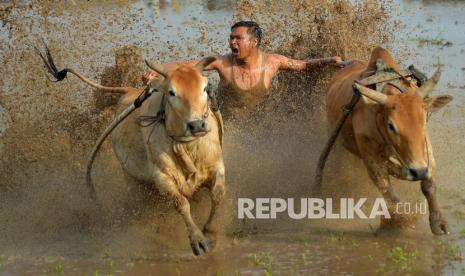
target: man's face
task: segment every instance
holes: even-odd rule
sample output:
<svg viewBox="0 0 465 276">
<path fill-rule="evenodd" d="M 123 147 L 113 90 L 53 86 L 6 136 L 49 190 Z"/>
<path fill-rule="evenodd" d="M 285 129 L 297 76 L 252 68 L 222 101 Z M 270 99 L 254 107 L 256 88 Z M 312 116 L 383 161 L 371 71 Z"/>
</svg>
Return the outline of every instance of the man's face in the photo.
<svg viewBox="0 0 465 276">
<path fill-rule="evenodd" d="M 231 32 L 229 40 L 229 45 L 232 51 L 232 55 L 238 59 L 243 59 L 249 56 L 250 52 L 255 48 L 256 48 L 258 44 L 258 40 L 254 37 L 248 33 L 248 27 L 235 27 Z"/>
</svg>

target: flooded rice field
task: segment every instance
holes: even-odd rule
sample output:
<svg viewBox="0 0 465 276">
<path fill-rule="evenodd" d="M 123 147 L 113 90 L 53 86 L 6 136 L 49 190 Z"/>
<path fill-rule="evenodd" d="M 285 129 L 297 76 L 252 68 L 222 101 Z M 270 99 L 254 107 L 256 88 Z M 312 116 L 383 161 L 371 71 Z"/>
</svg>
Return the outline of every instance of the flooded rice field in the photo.
<svg viewBox="0 0 465 276">
<path fill-rule="evenodd" d="M 78 1 L 0 1 L 0 165 L 0 275 L 376 275 L 418 274 L 423 275 L 465 275 L 465 186 L 463 174 L 465 144 L 465 1 L 333 1 L 325 0 L 303 1 L 204 0 Z M 72 67 L 105 85 L 124 86 L 142 86 L 141 76 L 146 58 L 162 63 L 228 53 L 228 38 L 231 24 L 242 19 L 255 19 L 264 29 L 263 50 L 302 59 L 339 55 L 346 59 L 368 60 L 370 50 L 379 44 L 390 50 L 403 67 L 413 64 L 431 77 L 437 65 L 442 67 L 443 75 L 433 94 L 450 94 L 454 100 L 430 118 L 428 123 L 437 164 L 438 201 L 451 229 L 449 236 L 435 236 L 430 232 L 427 214 L 417 214 L 412 225 L 406 229 L 378 231 L 379 219 L 307 219 L 295 220 L 278 215 L 277 219 L 259 220 L 237 218 L 237 198 L 332 198 L 336 203 L 341 198 L 367 198 L 371 204 L 380 194 L 369 179 L 362 162 L 338 146 L 329 159 L 322 192 L 311 190 L 316 161 L 326 140 L 324 89 L 335 68 L 304 72 L 281 72 L 274 78 L 271 94 L 246 123 L 240 124 L 226 121 L 224 150 L 228 193 L 221 209 L 222 237 L 212 252 L 198 257 L 192 255 L 183 221 L 173 209 L 154 199 L 136 203 L 129 195 L 125 177 L 108 141 L 104 144 L 94 167 L 94 179 L 99 200 L 98 206 L 88 198 L 85 183 L 86 158 L 99 135 L 116 114 L 115 107 L 118 97 L 94 91 L 73 77 L 59 83 L 50 82 L 33 46 L 41 47 L 41 39 L 47 40 L 59 68 Z M 393 181 L 402 201 L 425 205 L 418 182 Z M 209 205 L 206 192 L 202 191 L 192 199 L 193 219 L 204 223 Z M 208 73 L 211 82 L 219 81 L 216 73 Z"/>
</svg>

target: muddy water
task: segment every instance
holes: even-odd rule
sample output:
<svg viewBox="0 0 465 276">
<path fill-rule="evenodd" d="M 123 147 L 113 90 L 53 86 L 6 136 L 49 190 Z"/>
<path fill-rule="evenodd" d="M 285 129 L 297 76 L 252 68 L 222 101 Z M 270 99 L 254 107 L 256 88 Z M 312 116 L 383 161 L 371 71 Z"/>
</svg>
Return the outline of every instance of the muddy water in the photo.
<svg viewBox="0 0 465 276">
<path fill-rule="evenodd" d="M 464 75 L 465 27 L 463 2 L 399 1 L 387 7 L 390 13 L 389 26 L 396 26 L 391 37 L 383 13 L 374 14 L 378 9 L 367 3 L 358 8 L 357 19 L 364 23 L 342 21 L 354 18 L 345 2 L 329 6 L 326 1 L 314 1 L 304 9 L 299 9 L 294 1 L 286 8 L 277 2 L 272 5 L 259 1 L 138 1 L 126 3 L 122 1 L 70 1 L 65 3 L 47 4 L 2 3 L 1 48 L 2 72 L 0 102 L 0 151 L 2 155 L 1 180 L 0 274 L 11 275 L 64 274 L 194 275 L 335 274 L 464 274 L 465 194 L 461 172 L 464 162 Z M 108 144 L 98 160 L 96 179 L 103 206 L 98 210 L 86 199 L 82 179 L 85 156 L 101 130 L 113 115 L 113 98 L 98 99 L 89 89 L 72 78 L 60 84 L 49 84 L 32 49 L 45 35 L 60 66 L 71 65 L 92 77 L 106 82 L 105 73 L 114 76 L 114 53 L 123 46 L 131 44 L 141 49 L 143 55 L 163 62 L 225 52 L 228 27 L 236 18 L 256 18 L 265 28 L 265 49 L 301 58 L 338 54 L 350 58 L 366 59 L 369 49 L 378 43 L 394 50 L 404 65 L 414 64 L 431 75 L 437 62 L 443 64 L 444 74 L 436 93 L 449 93 L 457 99 L 431 118 L 430 125 L 438 166 L 438 186 L 439 200 L 453 230 L 450 237 L 433 237 L 429 230 L 426 216 L 419 216 L 416 228 L 405 231 L 373 234 L 379 223 L 375 220 L 279 220 L 241 221 L 234 218 L 237 197 L 363 197 L 375 198 L 378 194 L 369 182 L 361 163 L 338 148 L 330 160 L 323 195 L 316 195 L 309 190 L 314 164 L 325 138 L 323 103 L 320 96 L 331 70 L 308 74 L 292 73 L 279 74 L 274 82 L 272 95 L 248 124 L 238 126 L 228 122 L 225 149 L 229 190 L 228 199 L 223 209 L 226 234 L 212 254 L 196 258 L 191 255 L 181 220 L 175 213 L 154 213 L 160 205 L 149 206 L 141 215 L 126 215 L 125 206 L 127 199 L 124 178 Z M 418 184 L 395 182 L 405 201 L 422 202 Z M 203 221 L 204 196 L 194 198 L 197 219 Z M 136 76 L 122 81 L 136 85 L 140 82 Z M 326 20 L 325 13 L 334 14 L 332 20 Z M 384 31 L 377 35 L 371 28 Z"/>
</svg>

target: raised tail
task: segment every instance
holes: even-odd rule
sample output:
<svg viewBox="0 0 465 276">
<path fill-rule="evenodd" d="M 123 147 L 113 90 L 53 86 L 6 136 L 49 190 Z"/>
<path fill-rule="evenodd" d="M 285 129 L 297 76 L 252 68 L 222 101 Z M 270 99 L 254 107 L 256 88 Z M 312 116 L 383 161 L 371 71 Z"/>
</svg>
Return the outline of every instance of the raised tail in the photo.
<svg viewBox="0 0 465 276">
<path fill-rule="evenodd" d="M 47 45 L 44 40 L 43 42 L 45 49 L 45 54 L 43 54 L 35 47 L 36 52 L 41 58 L 47 70 L 56 80 L 56 82 L 61 81 L 66 78 L 68 72 L 75 75 L 83 81 L 89 85 L 95 88 L 106 92 L 117 93 L 127 93 L 135 89 L 134 88 L 128 87 L 111 87 L 103 86 L 87 78 L 81 74 L 70 68 L 66 68 L 60 71 L 57 68 Z"/>
</svg>

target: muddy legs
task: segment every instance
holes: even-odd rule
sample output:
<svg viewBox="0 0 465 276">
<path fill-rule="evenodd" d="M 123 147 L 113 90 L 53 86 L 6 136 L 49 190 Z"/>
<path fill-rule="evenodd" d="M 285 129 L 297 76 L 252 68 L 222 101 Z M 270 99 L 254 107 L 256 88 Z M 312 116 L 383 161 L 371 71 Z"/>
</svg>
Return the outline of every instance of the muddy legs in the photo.
<svg viewBox="0 0 465 276">
<path fill-rule="evenodd" d="M 421 181 L 421 189 L 428 202 L 429 215 L 429 219 L 430 227 L 432 232 L 437 235 L 448 234 L 450 233 L 449 228 L 447 222 L 443 218 L 438 205 L 436 198 L 436 187 L 433 179 L 429 179 Z"/>
<path fill-rule="evenodd" d="M 389 172 L 381 167 L 375 166 L 376 162 L 371 162 L 367 160 L 364 162 L 367 166 L 369 175 L 372 180 L 386 201 L 391 218 L 381 217 L 381 221 L 380 226 L 381 229 L 404 228 L 410 226 L 414 222 L 408 216 L 402 215 L 396 213 L 396 206 L 400 199 L 393 189 L 391 182 L 389 178 Z"/>
<path fill-rule="evenodd" d="M 178 212 L 180 213 L 186 225 L 189 239 L 192 250 L 195 255 L 201 255 L 201 249 L 204 253 L 209 251 L 209 242 L 205 236 L 212 239 L 216 238 L 217 231 L 215 227 L 216 226 L 217 210 L 222 199 L 223 199 L 225 192 L 225 185 L 224 166 L 221 166 L 218 170 L 210 186 L 210 194 L 212 203 L 209 217 L 202 232 L 192 218 L 190 204 L 188 198 L 178 191 L 177 187 L 170 176 L 163 174 L 156 174 L 155 182 L 159 191 L 164 195 L 172 199 Z"/>
<path fill-rule="evenodd" d="M 190 208 L 190 203 L 186 197 L 180 195 L 176 200 L 176 207 L 178 211 L 182 216 L 186 225 L 190 242 L 191 247 L 193 252 L 196 256 L 200 255 L 201 251 L 200 250 L 201 248 L 204 252 L 208 252 L 209 248 L 208 247 L 208 241 L 193 220 L 191 215 Z"/>
<path fill-rule="evenodd" d="M 218 224 L 216 220 L 217 216 L 217 212 L 219 205 L 223 198 L 225 193 L 225 177 L 223 171 L 219 171 L 216 176 L 215 183 L 210 190 L 211 202 L 211 209 L 209 217 L 204 227 L 203 233 L 212 241 L 215 242 L 217 233 L 218 232 L 216 228 Z"/>
</svg>

